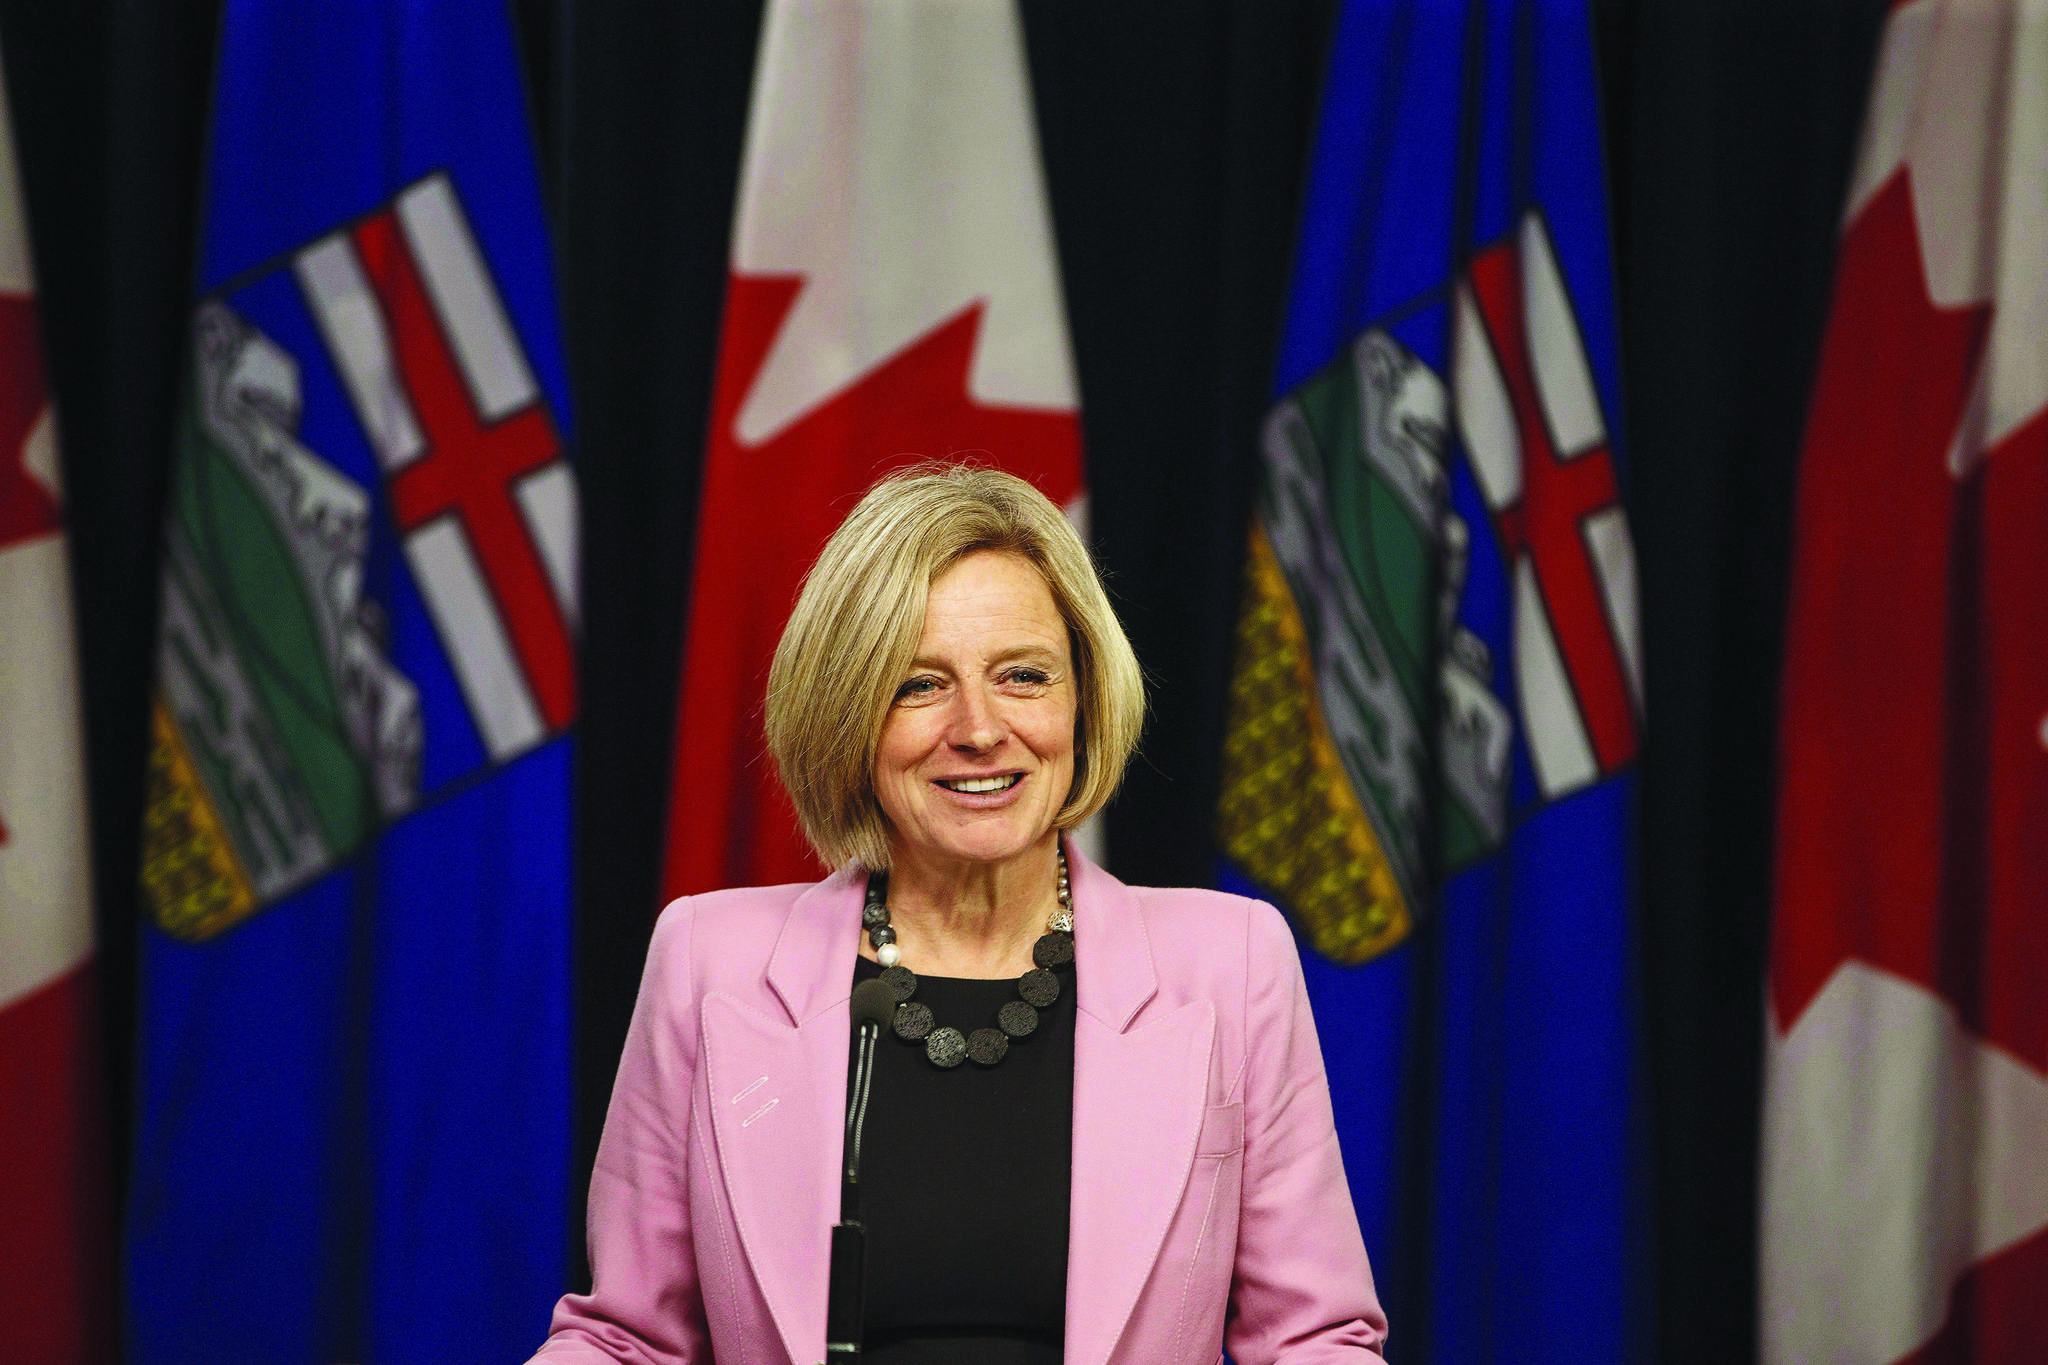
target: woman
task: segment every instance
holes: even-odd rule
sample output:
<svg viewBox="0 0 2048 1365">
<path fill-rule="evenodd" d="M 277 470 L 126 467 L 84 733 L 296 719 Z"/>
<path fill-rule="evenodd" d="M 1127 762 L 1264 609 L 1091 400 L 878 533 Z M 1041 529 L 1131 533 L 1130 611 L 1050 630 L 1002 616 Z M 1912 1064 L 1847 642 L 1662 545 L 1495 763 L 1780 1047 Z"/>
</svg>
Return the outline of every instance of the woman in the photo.
<svg viewBox="0 0 2048 1365">
<path fill-rule="evenodd" d="M 836 1220 L 852 987 L 879 975 L 900 1000 L 877 1060 L 866 1131 L 861 1207 L 868 1234 L 866 1355 L 877 1362 L 1213 1362 L 1225 1345 L 1238 1363 L 1376 1360 L 1385 1331 L 1339 1160 L 1325 1078 L 1291 935 L 1271 906 L 1213 892 L 1126 887 L 1081 856 L 1064 834 L 1103 807 L 1117 785 L 1143 719 L 1141 674 L 1079 539 L 1055 507 L 1022 480 L 984 469 L 928 467 L 882 481 L 854 509 L 811 568 L 768 679 L 767 739 L 808 838 L 836 874 L 820 883 L 727 891 L 677 900 L 659 920 L 591 1184 L 592 1295 L 564 1297 L 538 1361 L 817 1361 L 823 1358 L 828 1229 Z"/>
</svg>

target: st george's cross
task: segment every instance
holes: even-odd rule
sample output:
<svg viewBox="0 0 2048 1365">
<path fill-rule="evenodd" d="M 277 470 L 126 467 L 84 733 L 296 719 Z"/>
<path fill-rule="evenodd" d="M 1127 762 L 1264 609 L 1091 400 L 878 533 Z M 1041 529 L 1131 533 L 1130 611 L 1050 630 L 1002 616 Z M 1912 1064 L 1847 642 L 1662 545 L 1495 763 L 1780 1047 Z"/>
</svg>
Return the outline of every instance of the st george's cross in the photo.
<svg viewBox="0 0 2048 1365">
<path fill-rule="evenodd" d="M 1604 419 L 1573 311 L 1541 216 L 1531 211 L 1513 235 L 1476 253 L 1456 290 L 1452 364 L 1459 429 L 1513 580 L 1517 681 L 1532 763 L 1546 798 L 1552 799 L 1626 766 L 1638 751 L 1641 692 L 1632 549 Z"/>
<path fill-rule="evenodd" d="M 504 759 L 570 724 L 576 703 L 573 647 L 575 484 L 552 421 L 446 177 L 436 175 L 405 190 L 389 206 L 303 250 L 294 265 L 385 472 L 394 520 L 492 756 Z"/>
</svg>

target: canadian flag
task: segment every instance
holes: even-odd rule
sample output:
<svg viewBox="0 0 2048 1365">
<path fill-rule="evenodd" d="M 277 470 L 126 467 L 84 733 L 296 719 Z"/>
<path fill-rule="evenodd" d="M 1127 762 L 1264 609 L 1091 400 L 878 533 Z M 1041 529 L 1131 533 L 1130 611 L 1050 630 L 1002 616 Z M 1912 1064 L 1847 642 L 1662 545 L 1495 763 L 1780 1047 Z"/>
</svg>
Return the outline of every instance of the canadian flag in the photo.
<svg viewBox="0 0 2048 1365">
<path fill-rule="evenodd" d="M 770 0 L 755 74 L 700 511 L 680 697 L 665 883 L 670 895 L 741 884 L 812 880 L 819 874 L 764 750 L 761 713 L 767 667 L 805 570 L 862 490 L 891 468 L 929 458 L 966 457 L 1020 474 L 1077 515 L 1083 490 L 1076 389 L 1016 12 L 1010 3 L 932 5 L 910 0 Z"/>
<path fill-rule="evenodd" d="M 1774 1365 L 2040 1361 L 2048 1358 L 2048 11 L 2036 0 L 1913 0 L 1890 13 L 1841 242 L 1834 299 L 1802 460 L 1783 705 L 1776 914 L 1771 954 L 1761 1218 L 1763 1358 Z"/>
<path fill-rule="evenodd" d="M 92 911 L 78 682 L 56 439 L 40 354 L 31 265 L 4 90 L 0 92 L 0 1211 L 0 1310 L 9 1358 L 65 1365 L 111 1358 L 111 1220 L 100 1070 L 95 1046 Z"/>
</svg>

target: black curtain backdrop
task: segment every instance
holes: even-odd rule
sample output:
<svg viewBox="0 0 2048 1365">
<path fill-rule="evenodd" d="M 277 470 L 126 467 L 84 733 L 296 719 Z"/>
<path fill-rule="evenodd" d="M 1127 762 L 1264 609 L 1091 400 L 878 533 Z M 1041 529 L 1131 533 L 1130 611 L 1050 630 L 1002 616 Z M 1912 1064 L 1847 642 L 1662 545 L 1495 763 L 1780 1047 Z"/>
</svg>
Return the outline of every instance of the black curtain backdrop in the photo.
<svg viewBox="0 0 2048 1365">
<path fill-rule="evenodd" d="M 585 1286 L 581 1206 L 658 901 L 675 701 L 697 498 L 727 266 L 728 243 L 760 13 L 760 4 L 561 3 L 528 6 L 524 34 L 550 186 L 583 509 L 583 628 L 576 798 L 576 1122 L 573 1275 Z"/>
<path fill-rule="evenodd" d="M 1670 1362 L 1753 1360 L 1755 1142 L 1777 682 L 1791 482 L 1846 177 L 1884 4 L 1869 0 L 1786 6 L 1755 0 L 1596 0 L 1622 313 L 1627 438 L 1650 684 L 1640 867 L 1645 1060 L 1651 1080 L 1661 1357 Z M 1023 0 L 1026 39 L 1078 363 L 1097 549 L 1153 687 L 1154 716 L 1109 830 L 1114 869 L 1135 881 L 1203 884 L 1214 866 L 1210 824 L 1244 527 L 1333 0 L 1181 0 L 1174 4 Z M 736 179 L 760 3 L 680 5 L 653 0 L 514 0 L 553 221 L 585 520 L 583 710 L 578 739 L 578 1177 L 586 1177 L 657 898 L 676 667 Z M 201 192 L 200 164 L 217 17 L 213 5 L 124 0 L 0 0 L 0 31 L 64 446 L 85 687 L 110 1088 L 124 1146 L 135 1020 L 136 864 L 163 487 Z"/>
<path fill-rule="evenodd" d="M 1599 14 L 1620 290 L 1626 438 L 1632 461 L 1631 510 L 1639 562 L 1648 709 L 1640 819 L 1640 960 L 1652 1102 L 1659 1335 L 1668 1363 L 1755 1358 L 1756 1164 L 1778 692 L 1793 475 L 1828 292 L 1836 235 L 1885 5 L 1876 0 L 1604 2 Z"/>
</svg>

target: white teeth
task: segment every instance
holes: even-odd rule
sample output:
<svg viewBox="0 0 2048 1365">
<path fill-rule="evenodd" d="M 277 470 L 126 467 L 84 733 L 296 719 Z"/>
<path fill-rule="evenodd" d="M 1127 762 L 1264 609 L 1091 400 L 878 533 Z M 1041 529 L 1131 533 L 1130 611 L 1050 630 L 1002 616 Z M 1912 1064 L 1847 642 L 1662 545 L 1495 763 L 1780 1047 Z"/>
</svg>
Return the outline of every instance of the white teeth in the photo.
<svg viewBox="0 0 2048 1365">
<path fill-rule="evenodd" d="M 951 790 L 969 794 L 993 792 L 1006 789 L 1022 778 L 1020 773 L 1010 775 L 976 779 L 939 780 L 939 784 Z"/>
</svg>

